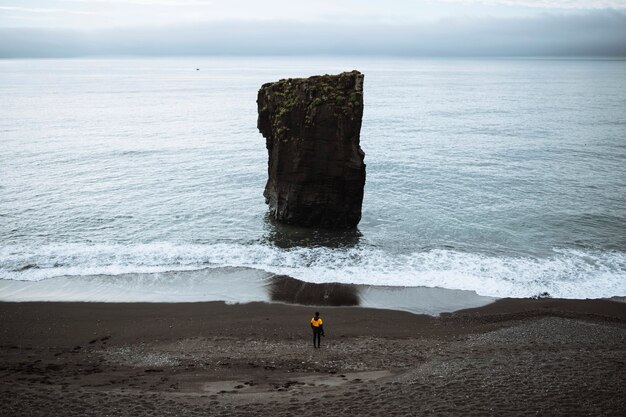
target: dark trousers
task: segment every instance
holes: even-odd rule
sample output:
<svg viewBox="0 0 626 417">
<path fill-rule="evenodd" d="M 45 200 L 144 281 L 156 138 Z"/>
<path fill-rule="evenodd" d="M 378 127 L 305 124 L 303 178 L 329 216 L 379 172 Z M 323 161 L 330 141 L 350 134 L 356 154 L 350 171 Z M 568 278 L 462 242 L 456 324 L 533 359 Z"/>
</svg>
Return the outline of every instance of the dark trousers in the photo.
<svg viewBox="0 0 626 417">
<path fill-rule="evenodd" d="M 314 347 L 320 347 L 321 335 L 321 330 L 314 328 L 313 331 L 313 341 Z"/>
</svg>

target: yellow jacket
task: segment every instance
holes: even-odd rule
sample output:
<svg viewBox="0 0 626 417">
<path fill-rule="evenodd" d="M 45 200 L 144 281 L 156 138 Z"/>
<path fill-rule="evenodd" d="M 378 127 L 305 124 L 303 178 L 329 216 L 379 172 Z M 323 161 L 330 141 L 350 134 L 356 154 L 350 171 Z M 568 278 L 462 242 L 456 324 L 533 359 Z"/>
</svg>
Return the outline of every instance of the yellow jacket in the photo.
<svg viewBox="0 0 626 417">
<path fill-rule="evenodd" d="M 311 319 L 311 326 L 317 328 L 322 326 L 323 324 L 323 322 L 320 316 L 317 320 L 314 318 Z"/>
</svg>

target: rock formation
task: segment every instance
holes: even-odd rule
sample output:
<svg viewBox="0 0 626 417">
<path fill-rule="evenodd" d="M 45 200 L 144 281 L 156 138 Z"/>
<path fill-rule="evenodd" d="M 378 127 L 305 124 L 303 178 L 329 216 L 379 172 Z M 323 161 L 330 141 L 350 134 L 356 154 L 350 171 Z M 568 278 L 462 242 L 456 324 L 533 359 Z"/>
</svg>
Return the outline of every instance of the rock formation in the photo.
<svg viewBox="0 0 626 417">
<path fill-rule="evenodd" d="M 304 79 L 287 79 L 263 85 L 258 94 L 258 128 L 265 138 L 269 156 L 268 167 L 268 179 L 264 193 L 271 215 L 280 222 L 301 226 L 334 229 L 354 228 L 360 220 L 365 178 L 364 154 L 359 145 L 363 110 L 363 76 L 358 70 L 337 75 L 314 76 Z"/>
</svg>

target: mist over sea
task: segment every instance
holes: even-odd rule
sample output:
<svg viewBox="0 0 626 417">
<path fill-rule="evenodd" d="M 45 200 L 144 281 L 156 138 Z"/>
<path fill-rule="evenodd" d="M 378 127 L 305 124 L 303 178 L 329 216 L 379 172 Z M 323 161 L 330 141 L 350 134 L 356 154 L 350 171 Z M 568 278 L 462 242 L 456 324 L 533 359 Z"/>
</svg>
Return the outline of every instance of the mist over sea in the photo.
<svg viewBox="0 0 626 417">
<path fill-rule="evenodd" d="M 476 291 L 479 295 L 525 297 L 544 292 L 567 298 L 626 296 L 626 61 L 606 60 L 492 59 L 456 60 L 345 58 L 202 58 L 138 59 L 0 60 L 0 280 L 39 281 L 62 276 L 114 276 L 162 279 L 171 271 L 242 267 L 291 276 L 305 281 L 450 288 Z M 267 177 L 267 150 L 256 125 L 256 93 L 263 83 L 285 78 L 354 70 L 365 73 L 365 110 L 360 144 L 366 154 L 367 178 L 361 223 L 356 232 L 316 232 L 278 225 L 269 220 L 262 193 Z"/>
</svg>

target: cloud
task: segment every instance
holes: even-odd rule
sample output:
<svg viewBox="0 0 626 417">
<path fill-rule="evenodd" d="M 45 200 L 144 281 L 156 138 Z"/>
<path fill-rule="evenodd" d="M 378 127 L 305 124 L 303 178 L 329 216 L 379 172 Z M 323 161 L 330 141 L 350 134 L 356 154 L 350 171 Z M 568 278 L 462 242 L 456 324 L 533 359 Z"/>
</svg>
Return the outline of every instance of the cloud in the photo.
<svg viewBox="0 0 626 417">
<path fill-rule="evenodd" d="M 552 9 L 583 9 L 587 10 L 592 9 L 626 9 L 626 0 L 441 0 L 452 3 L 477 4 L 492 6 L 517 6 Z"/>
<path fill-rule="evenodd" d="M 520 18 L 450 18 L 428 23 L 397 24 L 373 23 L 292 22 L 287 20 L 210 22 L 191 25 L 178 25 L 156 28 L 85 31 L 30 29 L 0 29 L 0 57 L 52 57 L 96 55 L 296 55 L 319 54 L 350 55 L 434 56 L 602 56 L 626 57 L 626 12 L 610 11 L 594 11 L 590 12 Z"/>
<path fill-rule="evenodd" d="M 533 17 L 546 12 L 563 14 L 600 10 L 626 10 L 626 0 L 392 0 L 317 0 L 313 1 L 269 0 L 260 1 L 254 0 L 0 0 L 0 27 L 30 27 L 84 30 L 98 28 L 104 29 L 193 24 L 198 22 L 239 21 L 258 21 L 285 20 L 311 23 L 315 22 L 370 23 L 406 24 L 417 22 L 431 22 L 444 17 L 474 18 L 484 16 L 501 17 Z"/>
<path fill-rule="evenodd" d="M 166 25 L 185 25 L 197 22 L 222 21 L 262 20 L 323 21 L 333 20 L 352 21 L 377 21 L 388 17 L 397 18 L 399 9 L 404 12 L 402 5 L 372 6 L 381 0 L 317 0 L 310 2 L 287 0 L 268 0 L 261 2 L 253 0 L 78 0 L 7 0 L 16 3 L 12 5 L 5 5 L 5 14 L 0 8 L 0 27 L 30 27 L 68 29 L 74 29 L 150 27 Z M 81 19 L 71 15 L 72 10 L 77 14 L 91 14 Z M 421 16 L 412 11 L 410 17 Z M 37 24 L 33 23 L 33 19 L 37 19 Z"/>
<path fill-rule="evenodd" d="M 113 3 L 131 5 L 154 6 L 163 6 L 176 7 L 194 5 L 211 5 L 215 4 L 215 0 L 60 0 L 64 2 L 77 3 L 100 3 L 111 4 Z"/>
<path fill-rule="evenodd" d="M 0 6 L 0 10 L 3 10 L 13 12 L 31 13 L 40 14 L 58 14 L 56 13 L 67 14 L 91 15 L 96 13 L 86 11 L 70 9 L 44 8 L 21 7 L 17 6 Z"/>
</svg>

